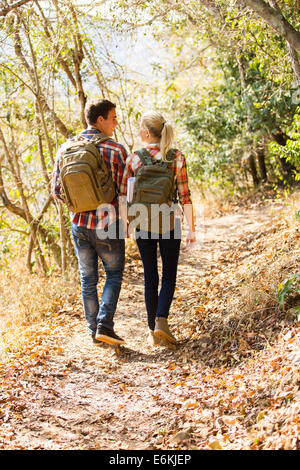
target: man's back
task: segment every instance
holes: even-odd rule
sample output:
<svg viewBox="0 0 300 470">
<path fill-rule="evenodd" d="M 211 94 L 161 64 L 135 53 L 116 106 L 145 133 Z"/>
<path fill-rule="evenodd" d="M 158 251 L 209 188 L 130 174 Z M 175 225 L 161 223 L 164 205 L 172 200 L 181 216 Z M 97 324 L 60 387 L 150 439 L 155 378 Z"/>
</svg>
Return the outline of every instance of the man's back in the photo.
<svg viewBox="0 0 300 470">
<path fill-rule="evenodd" d="M 108 136 L 107 139 L 98 146 L 97 147 L 109 171 L 116 190 L 116 194 L 113 200 L 111 201 L 110 222 L 113 222 L 118 214 L 118 195 L 122 181 L 127 155 L 126 150 L 123 145 L 118 143 Z M 72 223 L 78 226 L 92 229 L 97 228 L 104 228 L 107 224 L 107 217 L 104 215 L 102 206 L 102 211 L 94 210 L 82 212 L 71 213 Z M 53 172 L 52 183 L 52 192 L 55 197 L 61 199 L 62 197 L 62 190 L 60 180 L 60 166 L 61 156 L 65 147 L 65 143 L 58 151 Z M 87 139 L 93 139 L 99 135 L 100 135 L 100 130 L 93 128 L 88 128 L 80 133 L 79 135 Z"/>
</svg>

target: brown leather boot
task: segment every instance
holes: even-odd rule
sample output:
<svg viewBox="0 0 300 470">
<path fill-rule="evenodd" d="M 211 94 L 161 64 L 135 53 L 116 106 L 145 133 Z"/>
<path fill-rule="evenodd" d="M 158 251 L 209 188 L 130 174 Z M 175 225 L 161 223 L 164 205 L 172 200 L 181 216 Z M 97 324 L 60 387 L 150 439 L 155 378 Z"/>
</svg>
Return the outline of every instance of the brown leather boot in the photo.
<svg viewBox="0 0 300 470">
<path fill-rule="evenodd" d="M 155 347 L 163 345 L 162 341 L 157 337 L 154 335 L 154 331 L 153 331 L 149 329 L 148 342 L 151 345 L 149 346 Z"/>
<path fill-rule="evenodd" d="M 167 318 L 161 317 L 157 317 L 155 320 L 155 328 L 154 333 L 155 337 L 159 338 L 167 346 L 174 345 L 172 346 L 177 345 L 177 341 L 175 337 L 174 337 L 169 329 L 168 322 Z"/>
</svg>

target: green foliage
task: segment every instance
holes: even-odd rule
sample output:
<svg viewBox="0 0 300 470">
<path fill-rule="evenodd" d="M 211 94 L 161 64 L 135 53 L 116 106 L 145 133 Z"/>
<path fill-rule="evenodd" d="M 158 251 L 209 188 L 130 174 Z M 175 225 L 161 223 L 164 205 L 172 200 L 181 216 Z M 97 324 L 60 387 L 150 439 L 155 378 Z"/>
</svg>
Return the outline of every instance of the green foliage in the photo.
<svg viewBox="0 0 300 470">
<path fill-rule="evenodd" d="M 240 183 L 244 176 L 243 160 L 256 146 L 261 141 L 276 133 L 276 129 L 280 129 L 285 125 L 289 125 L 292 121 L 295 107 L 292 102 L 290 91 L 270 79 L 252 54 L 242 57 L 245 69 L 245 89 L 242 90 L 240 72 L 234 55 L 221 53 L 215 63 L 218 70 L 222 70 L 223 80 L 214 80 L 210 88 L 197 95 L 196 88 L 186 94 L 185 106 L 183 114 L 183 120 L 189 132 L 194 138 L 191 143 L 191 149 L 200 156 L 201 165 L 204 165 L 203 173 L 219 180 L 222 185 L 230 184 L 234 186 Z M 297 142 L 289 140 L 285 155 L 286 160 L 294 161 L 291 155 L 292 151 L 295 160 L 298 151 Z M 269 148 L 276 147 L 275 141 Z M 193 169 L 197 172 L 197 165 Z"/>
<path fill-rule="evenodd" d="M 283 185 L 288 178 L 282 174 L 283 160 L 294 165 L 298 150 L 297 143 L 288 141 L 286 149 L 279 149 L 275 139 L 278 131 L 289 134 L 287 130 L 292 122 L 296 107 L 293 88 L 294 77 L 285 39 L 276 33 L 257 15 L 250 11 L 245 12 L 234 1 L 226 2 L 222 0 L 209 5 L 201 2 L 172 2 L 171 14 L 166 15 L 167 9 L 163 3 L 153 0 L 146 3 L 148 15 L 155 15 L 158 20 L 150 24 L 156 38 L 168 47 L 170 59 L 166 67 L 161 63 L 155 65 L 161 74 L 165 69 L 166 80 L 165 87 L 158 91 L 157 97 L 161 109 L 174 112 L 174 117 L 183 134 L 180 139 L 189 157 L 188 161 L 193 178 L 205 180 L 210 185 L 225 187 L 231 191 L 238 187 L 241 191 L 249 187 L 250 169 L 245 164 L 249 155 L 255 153 L 258 145 L 262 145 L 267 150 L 265 158 L 270 183 Z M 299 15 L 295 6 L 295 1 L 279 3 L 284 15 L 296 28 L 299 23 Z M 135 10 L 141 12 L 134 1 L 122 2 L 126 12 Z M 266 146 L 272 141 L 280 154 L 275 155 L 271 147 Z M 165 106 L 169 99 L 170 107 Z"/>
<path fill-rule="evenodd" d="M 299 134 L 300 126 L 300 107 L 296 111 L 291 124 L 287 129 L 288 139 L 285 146 L 280 145 L 275 142 L 270 142 L 269 148 L 272 156 L 283 158 L 288 162 L 295 166 L 296 169 L 294 171 L 296 181 L 300 181 L 300 132 Z"/>
<path fill-rule="evenodd" d="M 300 294 L 300 275 L 298 274 L 297 274 L 292 277 L 290 277 L 286 279 L 279 285 L 277 293 L 277 297 L 280 305 L 282 307 L 284 306 L 286 302 L 288 297 L 292 294 Z"/>
</svg>

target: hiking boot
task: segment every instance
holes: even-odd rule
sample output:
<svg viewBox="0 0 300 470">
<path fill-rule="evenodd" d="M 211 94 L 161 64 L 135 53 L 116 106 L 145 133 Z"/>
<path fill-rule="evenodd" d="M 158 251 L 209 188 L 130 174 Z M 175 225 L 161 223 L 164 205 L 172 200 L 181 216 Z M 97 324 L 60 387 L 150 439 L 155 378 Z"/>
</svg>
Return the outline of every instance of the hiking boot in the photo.
<svg viewBox="0 0 300 470">
<path fill-rule="evenodd" d="M 162 343 L 160 339 L 154 335 L 154 331 L 150 330 L 149 331 L 148 338 L 148 342 L 150 345 L 150 346 L 154 347 L 162 345 Z"/>
<path fill-rule="evenodd" d="M 167 318 L 161 317 L 157 317 L 155 320 L 155 326 L 154 335 L 162 341 L 166 346 L 173 345 L 177 345 L 177 341 L 170 331 L 169 329 L 168 322 Z"/>
<path fill-rule="evenodd" d="M 108 329 L 104 327 L 98 327 L 97 330 L 95 337 L 96 340 L 104 342 L 110 345 L 115 345 L 117 346 L 125 343 L 125 341 L 116 334 L 112 329 Z"/>
</svg>

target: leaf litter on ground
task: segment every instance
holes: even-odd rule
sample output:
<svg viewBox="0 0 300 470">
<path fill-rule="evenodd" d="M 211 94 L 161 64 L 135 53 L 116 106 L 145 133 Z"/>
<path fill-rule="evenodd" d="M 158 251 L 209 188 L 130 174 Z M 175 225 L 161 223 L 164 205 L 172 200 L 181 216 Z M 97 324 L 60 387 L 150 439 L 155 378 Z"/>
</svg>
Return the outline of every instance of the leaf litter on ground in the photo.
<svg viewBox="0 0 300 470">
<path fill-rule="evenodd" d="M 254 449 L 298 449 L 300 429 L 299 416 L 300 398 L 299 349 L 300 329 L 298 318 L 291 312 L 299 303 L 299 297 L 291 295 L 283 309 L 279 304 L 276 295 L 279 284 L 299 266 L 299 225 L 293 216 L 293 208 L 277 202 L 265 202 L 223 214 L 213 219 L 208 219 L 201 249 L 188 252 L 181 251 L 177 286 L 170 316 L 170 325 L 180 342 L 176 352 L 161 348 L 150 349 L 146 342 L 146 318 L 144 305 L 142 268 L 134 241 L 127 241 L 127 264 L 116 321 L 117 332 L 127 338 L 127 348 L 94 347 L 86 334 L 77 274 L 61 292 L 57 287 L 59 276 L 51 282 L 38 280 L 39 291 L 43 293 L 40 305 L 28 322 L 28 312 L 21 309 L 23 325 L 16 338 L 14 323 L 2 332 L 0 419 L 1 423 L 0 444 L 2 449 L 91 449 Z M 33 285 L 30 293 L 19 279 L 24 304 L 38 288 Z M 102 271 L 99 290 L 103 289 L 104 275 Z"/>
</svg>

